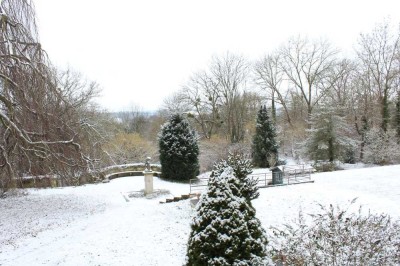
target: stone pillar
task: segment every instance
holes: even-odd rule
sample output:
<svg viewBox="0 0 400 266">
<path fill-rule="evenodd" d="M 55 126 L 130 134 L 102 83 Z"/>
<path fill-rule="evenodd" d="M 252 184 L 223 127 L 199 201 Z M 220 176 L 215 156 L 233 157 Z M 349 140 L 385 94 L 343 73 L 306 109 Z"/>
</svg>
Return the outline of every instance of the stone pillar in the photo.
<svg viewBox="0 0 400 266">
<path fill-rule="evenodd" d="M 147 195 L 153 193 L 153 173 L 150 169 L 150 171 L 144 171 L 144 177 L 145 185 L 144 194 Z"/>
</svg>

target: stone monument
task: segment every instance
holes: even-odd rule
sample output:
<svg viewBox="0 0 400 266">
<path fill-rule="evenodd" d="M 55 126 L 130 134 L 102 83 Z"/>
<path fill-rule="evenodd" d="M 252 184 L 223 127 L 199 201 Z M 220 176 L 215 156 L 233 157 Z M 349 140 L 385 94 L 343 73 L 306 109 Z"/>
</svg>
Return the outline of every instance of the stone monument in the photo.
<svg viewBox="0 0 400 266">
<path fill-rule="evenodd" d="M 145 164 L 144 177 L 145 185 L 144 194 L 147 195 L 153 193 L 153 173 L 151 169 L 150 164 L 151 157 L 147 157 L 146 160 Z"/>
</svg>

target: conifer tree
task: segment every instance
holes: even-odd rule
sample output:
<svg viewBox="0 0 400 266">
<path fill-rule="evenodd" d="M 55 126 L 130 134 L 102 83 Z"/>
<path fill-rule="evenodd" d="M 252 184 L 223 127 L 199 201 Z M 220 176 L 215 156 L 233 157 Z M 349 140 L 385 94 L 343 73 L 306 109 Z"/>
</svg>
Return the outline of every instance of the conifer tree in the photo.
<svg viewBox="0 0 400 266">
<path fill-rule="evenodd" d="M 248 177 L 252 172 L 252 166 L 250 161 L 244 158 L 243 154 L 232 154 L 230 153 L 227 160 L 223 160 L 215 164 L 212 172 L 210 177 L 216 176 L 220 176 L 224 172 L 226 168 L 231 167 L 233 171 L 234 176 L 239 179 L 240 183 L 239 190 L 236 194 L 238 196 L 243 196 L 246 200 L 250 201 L 258 197 L 259 195 L 257 184 L 258 180 Z M 234 187 L 233 192 L 235 193 Z"/>
<path fill-rule="evenodd" d="M 197 176 L 199 172 L 199 166 L 198 159 L 199 149 L 197 141 L 197 135 L 194 130 L 193 131 L 185 118 L 181 115 L 175 114 L 163 125 L 159 134 L 159 145 L 160 161 L 162 169 L 162 178 L 174 180 L 188 180 Z"/>
<path fill-rule="evenodd" d="M 309 132 L 309 136 L 305 144 L 305 149 L 308 156 L 314 160 L 325 160 L 332 162 L 337 159 L 342 159 L 347 151 L 353 149 L 357 146 L 357 142 L 349 137 L 351 133 L 343 117 L 337 114 L 333 108 L 327 107 L 321 107 L 318 111 L 313 114 L 311 118 L 312 128 Z"/>
<path fill-rule="evenodd" d="M 275 140 L 276 136 L 276 130 L 268 115 L 267 107 L 264 104 L 259 111 L 257 117 L 256 132 L 253 138 L 252 148 L 253 162 L 255 166 L 262 167 L 271 167 L 274 165 L 270 165 L 270 159 L 275 159 L 276 162 L 278 158 L 278 145 Z"/>
<path fill-rule="evenodd" d="M 241 182 L 238 178 L 234 176 L 234 170 L 228 166 L 221 174 L 210 177 L 207 193 L 203 194 L 201 199 L 196 208 L 197 215 L 193 220 L 191 226 L 191 232 L 188 244 L 187 257 L 187 266 L 214 265 L 228 266 L 235 265 L 239 266 L 256 265 L 264 265 L 267 238 L 259 220 L 255 216 L 255 210 L 246 198 L 239 196 L 237 192 L 240 191 Z"/>
</svg>

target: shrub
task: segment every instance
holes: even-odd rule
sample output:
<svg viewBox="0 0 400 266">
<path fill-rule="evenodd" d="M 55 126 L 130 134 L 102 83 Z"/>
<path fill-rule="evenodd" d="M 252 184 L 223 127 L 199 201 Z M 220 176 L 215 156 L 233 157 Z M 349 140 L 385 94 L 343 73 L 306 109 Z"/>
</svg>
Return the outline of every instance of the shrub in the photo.
<svg viewBox="0 0 400 266">
<path fill-rule="evenodd" d="M 273 258 L 277 262 L 283 263 L 286 265 L 351 265 L 355 266 L 360 265 L 399 265 L 400 261 L 400 226 L 399 221 L 393 221 L 389 216 L 382 214 L 379 215 L 368 213 L 364 215 L 361 206 L 357 212 L 350 212 L 348 207 L 345 209 L 331 206 L 327 207 L 320 205 L 322 212 L 314 215 L 310 215 L 311 222 L 307 222 L 302 212 L 299 213 L 299 218 L 294 225 L 287 225 L 282 229 L 273 228 L 273 235 L 270 239 L 271 244 L 269 248 Z"/>
<path fill-rule="evenodd" d="M 400 146 L 396 140 L 395 131 L 389 130 L 386 132 L 379 128 L 371 128 L 366 134 L 366 143 L 364 153 L 364 162 L 382 165 L 399 162 L 400 160 Z"/>
<path fill-rule="evenodd" d="M 351 164 L 355 164 L 356 162 L 355 150 L 351 148 L 347 148 L 344 153 L 343 158 L 343 162 L 346 163 Z"/>
<path fill-rule="evenodd" d="M 219 136 L 214 136 L 210 139 L 205 139 L 199 142 L 200 148 L 199 160 L 200 166 L 200 172 L 206 172 L 212 170 L 215 162 L 227 157 L 230 144 L 227 139 L 221 138 L 217 137 Z"/>
<path fill-rule="evenodd" d="M 126 164 L 144 162 L 147 157 L 155 157 L 157 153 L 157 145 L 151 142 L 146 140 L 136 133 L 117 133 L 112 140 L 105 144 L 105 149 L 111 160 L 113 164 Z"/>
<path fill-rule="evenodd" d="M 339 170 L 339 169 L 335 162 L 323 161 L 316 161 L 313 165 L 312 163 L 313 168 L 318 172 L 329 172 L 337 170 Z"/>
</svg>

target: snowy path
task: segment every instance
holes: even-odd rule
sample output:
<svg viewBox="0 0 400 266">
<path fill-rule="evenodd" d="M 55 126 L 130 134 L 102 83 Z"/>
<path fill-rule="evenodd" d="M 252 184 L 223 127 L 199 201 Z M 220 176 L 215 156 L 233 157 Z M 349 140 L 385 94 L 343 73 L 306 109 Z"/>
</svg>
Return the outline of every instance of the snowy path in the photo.
<svg viewBox="0 0 400 266">
<path fill-rule="evenodd" d="M 158 204 L 159 200 L 164 198 L 148 199 L 134 198 L 127 203 L 121 193 L 143 189 L 143 177 L 127 177 L 113 180 L 109 183 L 72 188 L 37 190 L 31 190 L 30 195 L 21 197 L 11 197 L 0 201 L 0 265 L 161 265 L 182 265 L 185 256 L 187 239 L 190 231 L 189 225 L 192 212 L 188 201 L 168 204 Z M 400 219 L 400 166 L 387 166 L 317 174 L 312 176 L 316 183 L 308 184 L 262 189 L 260 197 L 253 202 L 257 210 L 257 215 L 266 229 L 294 219 L 300 207 L 307 213 L 314 212 L 318 209 L 315 202 L 324 204 L 335 203 L 343 204 L 358 196 L 357 203 L 374 212 L 384 212 Z M 176 196 L 188 192 L 190 185 L 165 182 L 155 178 L 155 188 L 168 189 Z"/>
</svg>

